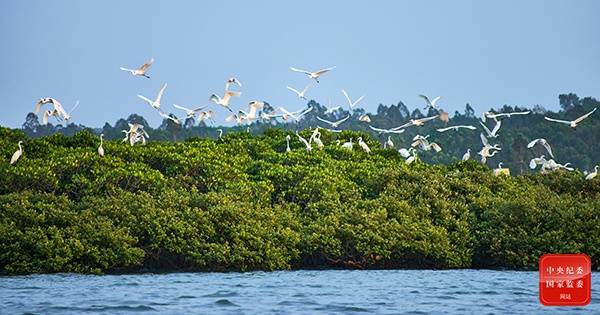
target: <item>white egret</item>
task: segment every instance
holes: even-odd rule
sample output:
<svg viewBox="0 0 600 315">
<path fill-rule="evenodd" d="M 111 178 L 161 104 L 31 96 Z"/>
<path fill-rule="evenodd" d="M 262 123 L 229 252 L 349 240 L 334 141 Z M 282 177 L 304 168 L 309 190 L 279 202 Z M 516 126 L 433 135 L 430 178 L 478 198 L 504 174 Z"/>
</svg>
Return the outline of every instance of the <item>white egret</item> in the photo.
<svg viewBox="0 0 600 315">
<path fill-rule="evenodd" d="M 306 93 L 311 85 L 313 85 L 310 83 L 306 85 L 302 91 L 299 91 L 289 86 L 287 86 L 287 90 L 288 89 L 296 93 L 297 97 L 304 100 L 307 100 L 306 95 Z"/>
<path fill-rule="evenodd" d="M 466 161 L 470 159 L 471 155 L 470 147 L 463 156 L 462 159 L 462 161 Z"/>
<path fill-rule="evenodd" d="M 229 106 L 230 106 L 231 97 L 239 97 L 241 94 L 241 92 L 235 91 L 225 91 L 224 95 L 222 98 L 216 94 L 212 94 L 209 99 L 211 101 L 218 105 L 222 106 L 228 110 L 233 113 Z"/>
<path fill-rule="evenodd" d="M 594 172 L 590 172 L 585 178 L 586 180 L 590 180 L 596 177 L 598 173 L 598 169 L 599 167 L 597 164 L 594 168 Z"/>
<path fill-rule="evenodd" d="M 181 125 L 182 123 L 181 119 L 178 119 L 175 115 L 171 114 L 167 114 L 164 112 L 160 110 L 159 111 L 159 115 L 164 118 L 173 122 L 178 125 Z"/>
<path fill-rule="evenodd" d="M 311 145 L 306 139 L 299 135 L 298 131 L 296 131 L 296 134 L 298 138 L 306 147 L 306 151 L 310 151 L 312 150 L 312 146 Z"/>
<path fill-rule="evenodd" d="M 575 129 L 579 123 L 580 123 L 589 116 L 596 111 L 597 108 L 594 108 L 593 110 L 582 116 L 572 121 L 568 121 L 555 119 L 547 117 L 544 117 L 545 119 L 549 121 L 561 123 L 569 125 L 571 128 Z"/>
<path fill-rule="evenodd" d="M 223 140 L 222 136 L 223 134 L 223 130 L 220 128 L 216 130 L 219 132 L 218 137 L 219 140 Z"/>
<path fill-rule="evenodd" d="M 502 164 L 504 163 L 500 162 L 497 168 L 493 170 L 493 175 L 495 176 L 504 175 L 509 176 L 510 174 L 510 170 L 507 168 L 503 168 Z"/>
<path fill-rule="evenodd" d="M 18 143 L 18 147 L 19 149 L 15 152 L 14 153 L 11 158 L 10 163 L 11 165 L 15 164 L 22 155 L 23 154 L 23 150 L 22 145 L 23 141 L 19 141 Z"/>
<path fill-rule="evenodd" d="M 152 57 L 150 60 L 137 69 L 131 69 L 123 67 L 120 67 L 121 70 L 129 72 L 134 76 L 142 76 L 147 78 L 151 78 L 150 77 L 146 75 L 146 73 L 151 65 L 153 64 L 154 60 Z"/>
<path fill-rule="evenodd" d="M 393 128 L 391 129 L 394 130 L 404 129 L 411 126 L 423 126 L 425 122 L 430 121 L 439 117 L 439 115 L 435 115 L 433 116 L 417 119 L 410 119 L 409 122 L 403 125 Z"/>
<path fill-rule="evenodd" d="M 196 107 L 198 108 L 191 109 L 175 104 L 173 104 L 173 107 L 182 110 L 186 112 L 186 117 L 187 119 L 194 118 L 198 112 L 205 108 L 206 108 L 206 106 Z"/>
<path fill-rule="evenodd" d="M 334 69 L 335 67 L 336 66 L 328 68 L 327 68 L 319 70 L 315 72 L 312 72 L 295 68 L 294 67 L 290 67 L 290 71 L 291 70 L 295 72 L 298 72 L 306 74 L 310 79 L 314 79 L 318 84 L 319 82 L 319 80 L 318 80 L 320 76 Z"/>
<path fill-rule="evenodd" d="M 395 130 L 393 129 L 387 129 L 377 128 L 371 125 L 369 125 L 370 129 L 371 129 L 374 131 L 379 133 L 380 134 L 386 134 L 390 133 L 399 134 L 403 133 L 406 130 L 404 129 Z"/>
<path fill-rule="evenodd" d="M 105 151 L 104 153 L 103 142 L 103 136 L 105 135 L 101 134 L 100 135 L 100 144 L 97 151 L 98 151 L 98 154 L 102 157 L 104 157 Z"/>
<path fill-rule="evenodd" d="M 156 109 L 160 109 L 161 103 L 160 104 L 165 88 L 166 90 L 167 84 L 166 82 L 161 88 L 159 91 L 155 100 L 151 100 L 144 96 L 138 94 L 137 96 L 141 99 L 145 101 L 151 106 Z"/>
<path fill-rule="evenodd" d="M 531 148 L 538 144 L 544 147 L 550 155 L 553 159 L 554 157 L 554 156 L 550 145 L 545 138 L 538 138 L 528 143 L 527 148 Z"/>
<path fill-rule="evenodd" d="M 336 128 L 341 124 L 347 120 L 352 116 L 349 115 L 344 118 L 337 121 L 331 121 L 321 118 L 317 116 L 316 118 L 320 121 L 324 123 L 328 124 L 332 127 L 330 128 Z"/>
<path fill-rule="evenodd" d="M 418 96 L 423 99 L 426 103 L 425 109 L 432 108 L 437 110 L 439 109 L 437 105 L 436 104 L 441 98 L 441 96 L 437 96 L 437 97 L 430 101 L 428 97 L 422 94 Z"/>
<path fill-rule="evenodd" d="M 371 151 L 368 145 L 363 141 L 362 137 L 359 137 L 358 139 L 358 143 L 361 148 L 367 153 L 370 153 Z"/>
<path fill-rule="evenodd" d="M 36 102 L 34 113 L 38 113 L 43 105 L 47 104 L 51 104 L 54 108 L 50 111 L 45 111 L 43 121 L 46 125 L 48 121 L 48 117 L 53 116 L 57 117 L 59 119 L 63 118 L 66 122 L 71 119 L 70 113 L 78 107 L 79 103 L 78 100 L 72 109 L 68 114 L 61 103 L 57 100 L 49 97 L 41 98 Z"/>
<path fill-rule="evenodd" d="M 502 121 L 496 121 L 496 123 L 492 131 L 490 131 L 488 127 L 482 122 L 479 122 L 480 124 L 483 128 L 486 133 L 488 138 L 494 138 L 498 137 L 498 134 L 497 134 L 501 126 Z"/>
<path fill-rule="evenodd" d="M 350 110 L 354 110 L 353 109 L 362 99 L 364 99 L 365 95 L 364 95 L 360 97 L 354 101 L 351 100 L 348 94 L 345 90 L 342 89 L 341 91 L 342 93 L 345 97 L 346 98 L 349 105 Z"/>
<path fill-rule="evenodd" d="M 394 144 L 392 140 L 391 141 L 391 136 L 388 136 L 387 140 L 384 143 L 384 148 L 394 148 Z"/>
<path fill-rule="evenodd" d="M 342 144 L 341 147 L 346 149 L 351 150 L 353 149 L 353 143 L 351 138 L 349 141 Z"/>
<path fill-rule="evenodd" d="M 296 121 L 299 121 L 301 117 L 313 110 L 313 107 L 310 107 L 304 111 L 300 110 L 293 112 L 291 112 L 282 107 L 279 107 L 279 110 L 283 112 L 282 118 L 285 120 L 292 118 Z"/>
<path fill-rule="evenodd" d="M 513 112 L 499 113 L 485 112 L 483 113 L 483 117 L 488 118 L 495 120 L 496 120 L 499 118 L 505 117 L 509 118 L 514 115 L 526 115 L 532 113 L 529 111 L 524 111 L 520 112 Z"/>
<path fill-rule="evenodd" d="M 439 132 L 443 132 L 451 130 L 459 131 L 459 129 L 463 129 L 476 130 L 476 127 L 469 125 L 457 125 L 455 126 L 450 126 L 450 127 L 435 129 Z"/>
</svg>

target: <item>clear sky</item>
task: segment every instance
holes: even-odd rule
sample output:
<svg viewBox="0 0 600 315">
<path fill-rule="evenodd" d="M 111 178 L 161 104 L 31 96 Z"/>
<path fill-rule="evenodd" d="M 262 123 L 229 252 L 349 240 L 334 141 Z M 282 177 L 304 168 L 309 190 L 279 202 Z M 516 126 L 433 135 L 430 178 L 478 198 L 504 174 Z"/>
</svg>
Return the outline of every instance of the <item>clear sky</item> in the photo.
<svg viewBox="0 0 600 315">
<path fill-rule="evenodd" d="M 298 109 L 305 105 L 284 87 L 288 85 L 301 89 L 307 82 L 306 78 L 289 70 L 289 66 L 312 70 L 332 66 L 338 67 L 323 77 L 319 85 L 309 92 L 309 97 L 325 104 L 330 97 L 333 104 L 346 104 L 340 89 L 346 89 L 353 98 L 366 94 L 362 107 L 374 112 L 378 104 L 394 104 L 401 100 L 410 108 L 423 107 L 417 94 L 442 95 L 441 105 L 447 112 L 462 111 L 467 101 L 478 111 L 507 104 L 525 106 L 541 105 L 550 109 L 558 109 L 558 94 L 569 92 L 600 98 L 600 1 L 274 1 L 30 1 L 0 0 L 0 95 L 0 125 L 18 127 L 39 97 L 56 97 L 68 109 L 79 99 L 82 105 L 73 113 L 74 122 L 97 128 L 135 112 L 145 116 L 154 128 L 163 119 L 135 95 L 142 94 L 153 98 L 162 84 L 168 82 L 163 102 L 164 108 L 177 114 L 171 103 L 187 106 L 205 105 L 211 92 L 222 94 L 225 80 L 234 74 L 243 84 L 243 96 L 234 102 L 234 109 L 240 109 L 252 99 L 264 100 L 274 105 Z M 149 72 L 151 79 L 133 77 L 119 70 L 120 66 L 137 67 L 150 57 L 157 59 Z M 218 121 L 223 122 L 225 112 L 219 111 Z"/>
</svg>

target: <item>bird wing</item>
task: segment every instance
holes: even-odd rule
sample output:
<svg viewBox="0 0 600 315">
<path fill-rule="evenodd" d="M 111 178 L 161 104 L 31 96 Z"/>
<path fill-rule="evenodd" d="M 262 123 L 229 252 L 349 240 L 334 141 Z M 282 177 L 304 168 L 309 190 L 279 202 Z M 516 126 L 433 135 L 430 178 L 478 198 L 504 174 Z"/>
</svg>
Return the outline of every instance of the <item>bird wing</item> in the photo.
<svg viewBox="0 0 600 315">
<path fill-rule="evenodd" d="M 287 86 L 287 90 L 288 89 L 294 92 L 298 95 L 302 94 L 297 90 L 291 87 Z"/>
<path fill-rule="evenodd" d="M 144 71 L 145 71 L 153 64 L 154 60 L 154 58 L 151 58 L 151 59 L 140 67 L 139 70 Z"/>
<path fill-rule="evenodd" d="M 548 142 L 547 141 L 543 143 L 544 148 L 546 149 L 552 158 L 554 158 L 554 156 L 551 148 Z"/>
<path fill-rule="evenodd" d="M 495 126 L 493 130 L 492 129 L 492 134 L 495 136 L 499 130 L 501 126 L 502 121 L 500 120 L 498 121 L 497 121 Z"/>
<path fill-rule="evenodd" d="M 332 129 L 323 128 L 326 130 L 331 132 L 338 133 L 342 132 L 342 130 Z"/>
<path fill-rule="evenodd" d="M 435 116 L 428 117 L 420 119 L 418 119 L 422 122 L 425 122 L 435 119 L 439 117 L 439 115 L 435 115 Z"/>
<path fill-rule="evenodd" d="M 435 98 L 430 102 L 431 106 L 435 108 L 436 104 L 441 98 L 441 96 L 439 96 Z"/>
<path fill-rule="evenodd" d="M 42 121 L 44 125 L 47 125 L 48 123 L 49 116 L 51 112 L 49 110 L 45 110 L 47 111 L 44 111 Z"/>
<path fill-rule="evenodd" d="M 469 129 L 472 130 L 476 130 L 477 128 L 471 125 L 462 125 L 458 127 Z"/>
<path fill-rule="evenodd" d="M 226 104 L 228 104 L 232 96 L 233 97 L 239 97 L 241 94 L 241 92 L 235 91 L 226 91 L 222 99 L 222 102 Z"/>
<path fill-rule="evenodd" d="M 152 105 L 153 103 L 153 101 L 142 95 L 138 95 L 140 94 L 136 95 L 141 99 L 147 102 L 148 104 Z"/>
<path fill-rule="evenodd" d="M 349 114 L 348 116 L 342 119 L 337 121 L 336 124 L 338 125 L 344 122 L 350 118 L 351 117 Z"/>
<path fill-rule="evenodd" d="M 173 104 L 173 108 L 174 107 L 178 109 L 183 110 L 187 112 L 191 111 L 191 110 L 182 106 L 176 105 L 178 104 Z"/>
<path fill-rule="evenodd" d="M 120 70 L 131 72 L 135 71 L 134 69 L 124 68 L 126 67 L 120 67 Z"/>
<path fill-rule="evenodd" d="M 304 87 L 304 88 L 301 93 L 302 94 L 306 93 L 309 88 L 312 84 L 312 82 L 308 84 Z"/>
<path fill-rule="evenodd" d="M 589 116 L 596 111 L 597 108 L 594 108 L 593 110 L 586 114 L 580 117 L 575 120 L 575 123 L 578 123 L 585 119 Z"/>
<path fill-rule="evenodd" d="M 364 100 L 365 95 L 364 95 L 360 97 L 355 101 L 353 102 L 352 107 L 356 106 L 360 101 L 362 101 L 363 98 Z"/>
<path fill-rule="evenodd" d="M 351 110 L 353 106 L 352 102 L 349 97 L 347 93 L 343 88 L 341 91 L 347 100 L 350 107 Z"/>
<path fill-rule="evenodd" d="M 306 75 L 311 75 L 311 72 L 304 70 L 299 69 L 292 67 L 290 67 L 290 71 L 291 70 L 295 72 L 298 72 L 308 74 Z"/>
<path fill-rule="evenodd" d="M 550 121 L 566 124 L 570 125 L 572 123 L 569 121 L 562 120 L 550 118 L 548 117 L 544 117 L 545 120 Z"/>
<path fill-rule="evenodd" d="M 156 101 L 159 103 L 160 103 L 162 97 L 165 89 L 166 89 L 167 85 L 167 83 L 165 83 L 159 91 L 159 93 L 158 93 Z"/>
<path fill-rule="evenodd" d="M 528 143 L 527 148 L 531 148 L 536 145 L 536 143 L 540 140 L 542 139 L 537 138 L 539 139 L 536 139 Z"/>
<path fill-rule="evenodd" d="M 397 127 L 396 127 L 389 129 L 393 131 L 397 130 L 402 129 L 409 127 L 413 125 L 413 122 L 411 121 L 407 123 Z"/>
<path fill-rule="evenodd" d="M 371 125 L 369 125 L 370 129 L 374 130 L 375 131 L 380 133 L 384 133 L 388 131 L 389 130 L 374 127 Z"/>
<path fill-rule="evenodd" d="M 297 120 L 314 109 L 313 108 L 312 106 L 310 107 L 301 113 L 296 116 L 295 115 L 296 120 Z"/>
<path fill-rule="evenodd" d="M 317 116 L 316 118 L 321 121 L 330 125 L 334 125 L 335 123 L 325 119 L 321 118 Z"/>
<path fill-rule="evenodd" d="M 433 141 L 430 145 L 430 147 L 436 151 L 437 152 L 443 151 L 442 150 L 442 149 L 437 143 L 433 143 Z"/>
<path fill-rule="evenodd" d="M 327 68 L 319 70 L 320 71 L 315 72 L 317 75 L 321 75 L 325 73 L 334 69 L 335 67 L 336 66 L 328 68 Z"/>
<path fill-rule="evenodd" d="M 426 95 L 420 94 L 419 97 L 423 99 L 429 107 L 430 105 L 431 107 L 431 103 L 429 99 Z"/>
<path fill-rule="evenodd" d="M 484 130 L 488 135 L 488 136 L 492 136 L 492 133 L 488 128 L 483 122 L 479 122 L 481 126 L 482 126 Z"/>
<path fill-rule="evenodd" d="M 490 146 L 489 142 L 483 133 L 480 133 L 480 138 L 484 147 L 486 147 Z"/>
<path fill-rule="evenodd" d="M 454 128 L 456 127 L 448 127 L 447 128 L 443 128 L 435 129 L 439 132 L 444 132 Z"/>
<path fill-rule="evenodd" d="M 35 113 L 37 113 L 41 110 L 41 106 L 45 104 L 47 103 L 45 103 L 43 98 L 41 98 L 36 102 L 35 107 Z"/>
</svg>

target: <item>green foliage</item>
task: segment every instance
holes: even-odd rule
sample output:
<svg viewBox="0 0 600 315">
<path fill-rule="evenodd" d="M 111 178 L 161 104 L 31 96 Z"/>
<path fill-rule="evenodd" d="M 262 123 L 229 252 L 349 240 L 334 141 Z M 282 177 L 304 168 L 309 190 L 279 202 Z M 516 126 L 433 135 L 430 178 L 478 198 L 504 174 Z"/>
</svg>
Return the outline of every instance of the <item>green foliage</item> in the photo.
<svg viewBox="0 0 600 315">
<path fill-rule="evenodd" d="M 21 132 L 0 128 L 0 273 L 82 272 L 91 273 L 120 270 L 160 269 L 173 270 L 269 270 L 312 267 L 381 268 L 536 268 L 538 259 L 543 253 L 582 252 L 589 254 L 596 267 L 600 262 L 600 179 L 584 180 L 581 173 L 556 172 L 548 175 L 525 175 L 514 177 L 494 177 L 486 166 L 470 161 L 435 166 L 419 162 L 407 166 L 396 150 L 380 149 L 374 139 L 367 134 L 355 131 L 336 134 L 323 131 L 324 149 L 307 152 L 293 134 L 291 144 L 292 152 L 285 152 L 285 138 L 290 132 L 280 129 L 269 129 L 258 138 L 245 132 L 230 133 L 217 140 L 192 138 L 180 143 L 158 142 L 132 147 L 119 141 L 104 141 L 105 158 L 95 152 L 100 140 L 86 130 L 71 137 L 56 135 L 34 139 L 28 138 Z M 372 154 L 340 148 L 335 143 L 361 137 L 373 148 Z M 24 141 L 24 155 L 14 166 L 8 163 L 19 139 Z M 307 138 L 311 131 L 305 130 L 300 133 Z"/>
</svg>

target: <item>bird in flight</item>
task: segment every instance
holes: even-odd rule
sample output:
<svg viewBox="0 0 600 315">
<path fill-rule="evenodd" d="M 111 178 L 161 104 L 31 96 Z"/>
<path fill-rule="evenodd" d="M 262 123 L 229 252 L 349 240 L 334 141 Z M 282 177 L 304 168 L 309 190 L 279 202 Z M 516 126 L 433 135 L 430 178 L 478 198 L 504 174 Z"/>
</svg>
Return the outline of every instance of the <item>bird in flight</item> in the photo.
<svg viewBox="0 0 600 315">
<path fill-rule="evenodd" d="M 549 121 L 561 123 L 569 125 L 571 128 L 575 129 L 578 125 L 580 123 L 589 116 L 596 111 L 597 108 L 594 108 L 593 110 L 578 118 L 572 121 L 568 121 L 550 118 L 549 117 L 545 117 L 543 118 Z"/>
<path fill-rule="evenodd" d="M 332 129 L 333 128 L 336 128 L 341 124 L 347 120 L 351 117 L 349 114 L 348 116 L 344 118 L 337 121 L 331 121 L 321 118 L 317 116 L 316 118 L 320 121 L 330 125 Z"/>
<path fill-rule="evenodd" d="M 299 91 L 289 86 L 287 86 L 287 90 L 288 89 L 294 92 L 300 99 L 307 100 L 306 95 L 306 93 L 311 85 L 310 83 L 306 85 L 302 91 Z"/>
<path fill-rule="evenodd" d="M 441 96 L 437 96 L 437 97 L 430 101 L 428 97 L 422 94 L 421 94 L 418 96 L 424 100 L 426 104 L 425 109 L 432 108 L 438 110 L 439 110 L 439 108 L 436 104 L 441 98 Z"/>
<path fill-rule="evenodd" d="M 295 67 L 290 67 L 290 71 L 291 70 L 295 72 L 298 72 L 306 74 L 310 79 L 314 79 L 318 84 L 319 82 L 319 77 L 324 74 L 334 69 L 335 67 L 336 66 L 328 68 L 323 69 L 313 72 L 308 71 L 300 69 L 294 68 Z"/>
<path fill-rule="evenodd" d="M 354 110 L 352 109 L 366 96 L 364 95 L 360 97 L 354 101 L 351 100 L 348 94 L 345 90 L 341 90 L 341 91 L 347 100 L 349 105 L 350 110 Z"/>
<path fill-rule="evenodd" d="M 137 69 L 131 69 L 123 67 L 120 67 L 121 70 L 129 72 L 134 76 L 142 76 L 148 78 L 150 78 L 146 73 L 151 65 L 153 64 L 155 58 L 151 58 L 150 60 Z"/>
<path fill-rule="evenodd" d="M 144 96 L 138 94 L 137 96 L 141 99 L 148 103 L 149 105 L 158 110 L 160 110 L 161 103 L 161 99 L 167 86 L 167 83 L 165 83 L 159 91 L 155 100 L 151 100 Z"/>
</svg>

